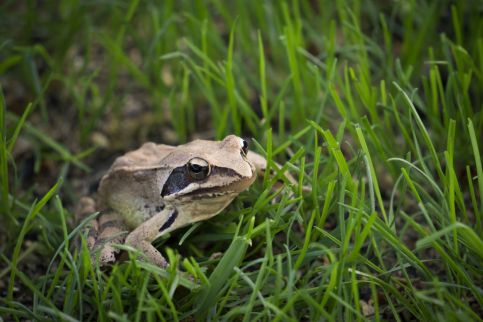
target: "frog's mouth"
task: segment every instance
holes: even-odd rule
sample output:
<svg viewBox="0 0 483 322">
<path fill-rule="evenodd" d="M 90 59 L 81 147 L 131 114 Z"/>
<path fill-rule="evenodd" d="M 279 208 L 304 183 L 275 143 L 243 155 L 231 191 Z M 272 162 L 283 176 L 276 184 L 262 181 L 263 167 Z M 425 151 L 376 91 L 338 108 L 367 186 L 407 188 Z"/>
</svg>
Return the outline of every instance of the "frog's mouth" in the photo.
<svg viewBox="0 0 483 322">
<path fill-rule="evenodd" d="M 185 194 L 180 195 L 180 197 L 190 197 L 194 200 L 208 198 L 215 198 L 232 194 L 239 193 L 236 191 L 231 189 L 227 186 L 222 188 L 224 189 L 220 191 L 220 187 L 204 188 L 198 189 Z"/>
</svg>

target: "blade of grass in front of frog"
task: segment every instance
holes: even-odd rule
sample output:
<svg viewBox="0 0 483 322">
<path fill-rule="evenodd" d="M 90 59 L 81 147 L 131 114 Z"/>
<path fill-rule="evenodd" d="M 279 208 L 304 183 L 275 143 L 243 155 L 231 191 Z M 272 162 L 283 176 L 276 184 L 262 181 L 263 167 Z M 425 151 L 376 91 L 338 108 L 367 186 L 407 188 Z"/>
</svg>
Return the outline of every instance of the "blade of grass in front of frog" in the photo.
<svg viewBox="0 0 483 322">
<path fill-rule="evenodd" d="M 247 235 L 243 236 L 236 236 L 212 273 L 209 278 L 209 283 L 203 287 L 195 303 L 198 312 L 205 313 L 210 308 L 214 307 L 226 286 L 229 285 L 228 280 L 235 273 L 234 268 L 240 263 L 244 256 L 250 242 L 249 236 L 251 236 L 251 232 L 253 229 L 254 221 L 255 217 L 252 217 L 250 223 L 251 230 L 249 227 Z"/>
</svg>

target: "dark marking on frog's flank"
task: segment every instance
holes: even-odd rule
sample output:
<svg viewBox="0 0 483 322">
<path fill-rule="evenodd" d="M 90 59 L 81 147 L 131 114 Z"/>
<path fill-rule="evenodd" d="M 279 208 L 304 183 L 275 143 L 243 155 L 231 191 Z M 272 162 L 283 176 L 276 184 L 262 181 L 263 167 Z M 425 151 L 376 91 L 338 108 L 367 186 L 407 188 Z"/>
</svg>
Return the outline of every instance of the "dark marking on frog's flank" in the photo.
<svg viewBox="0 0 483 322">
<path fill-rule="evenodd" d="M 164 210 L 165 206 L 165 204 L 161 203 L 157 205 L 156 206 L 148 204 L 144 204 L 143 208 L 147 210 L 150 216 L 154 216 L 154 215 L 159 213 Z"/>
<path fill-rule="evenodd" d="M 176 219 L 178 215 L 178 212 L 175 208 L 172 213 L 169 216 L 167 220 L 161 227 L 159 230 L 160 233 L 168 228 L 173 224 Z"/>
<path fill-rule="evenodd" d="M 114 220 L 107 221 L 101 224 L 99 229 L 101 232 L 103 231 L 107 228 L 115 227 L 117 228 L 121 228 L 122 226 L 122 221 L 116 219 Z"/>
<path fill-rule="evenodd" d="M 119 230 L 119 231 L 111 235 L 103 237 L 102 234 L 96 239 L 95 243 L 94 248 L 101 246 L 101 247 L 106 244 L 109 243 L 123 243 L 125 239 L 129 232 L 127 231 Z"/>
<path fill-rule="evenodd" d="M 96 238 L 98 234 L 98 231 L 96 229 L 92 228 L 90 230 L 89 228 L 88 234 L 88 238 Z"/>
</svg>

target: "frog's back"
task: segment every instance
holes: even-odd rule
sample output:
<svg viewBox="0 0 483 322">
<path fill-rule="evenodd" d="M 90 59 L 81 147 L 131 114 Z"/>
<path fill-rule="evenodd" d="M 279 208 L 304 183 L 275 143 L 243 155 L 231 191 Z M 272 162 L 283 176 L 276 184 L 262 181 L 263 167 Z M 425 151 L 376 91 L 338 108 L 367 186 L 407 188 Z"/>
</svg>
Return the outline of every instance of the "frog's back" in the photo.
<svg viewBox="0 0 483 322">
<path fill-rule="evenodd" d="M 99 204 L 102 209 L 112 209 L 119 213 L 123 219 L 124 223 L 133 228 L 140 224 L 144 221 L 146 216 L 153 215 L 148 208 L 152 205 L 159 206 L 164 204 L 160 196 L 160 190 L 161 182 L 164 172 L 163 160 L 170 152 L 174 147 L 163 145 L 157 145 L 153 143 L 147 143 L 138 149 L 127 153 L 117 158 L 107 173 L 102 179 L 99 186 L 98 193 Z"/>
<path fill-rule="evenodd" d="M 132 171 L 156 168 L 162 166 L 162 160 L 176 147 L 160 144 L 156 144 L 152 142 L 147 142 L 138 149 L 127 153 L 117 158 L 111 167 L 109 173 L 121 171 Z"/>
</svg>

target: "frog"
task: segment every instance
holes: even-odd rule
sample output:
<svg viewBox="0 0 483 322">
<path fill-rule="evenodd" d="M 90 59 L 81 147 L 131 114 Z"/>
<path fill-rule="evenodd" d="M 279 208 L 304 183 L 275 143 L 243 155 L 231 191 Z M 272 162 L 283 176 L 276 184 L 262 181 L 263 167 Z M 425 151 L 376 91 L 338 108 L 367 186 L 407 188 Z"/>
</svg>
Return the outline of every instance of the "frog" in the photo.
<svg viewBox="0 0 483 322">
<path fill-rule="evenodd" d="M 139 250 L 145 259 L 162 268 L 166 268 L 168 263 L 159 250 L 151 244 L 154 240 L 182 227 L 214 217 L 220 213 L 242 192 L 249 188 L 259 174 L 264 172 L 267 164 L 264 157 L 249 150 L 247 141 L 235 135 L 228 135 L 223 140 L 217 141 L 198 139 L 182 145 L 172 146 L 150 142 L 117 158 L 100 182 L 96 197 L 84 197 L 80 200 L 78 214 L 81 218 L 98 211 L 98 217 L 92 221 L 86 239 L 94 264 L 97 259 L 100 267 L 115 264 L 120 250 L 115 244 L 124 244 Z"/>
</svg>

